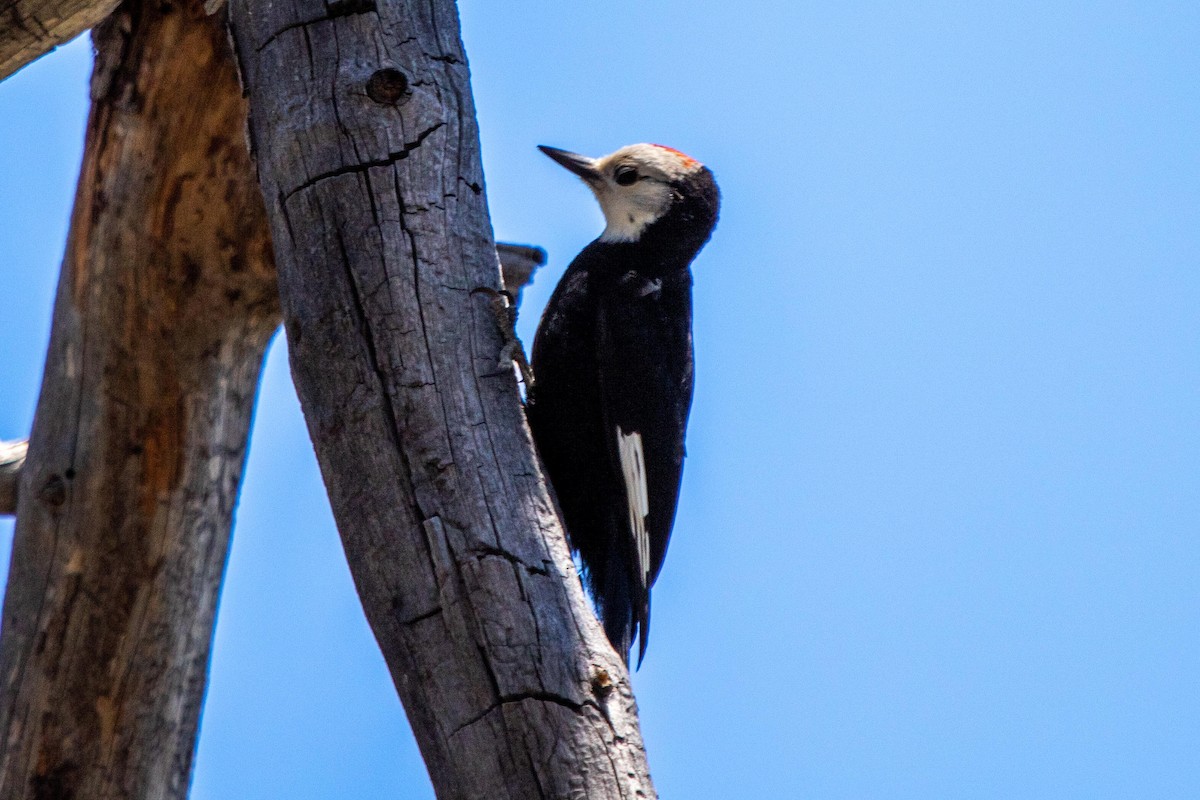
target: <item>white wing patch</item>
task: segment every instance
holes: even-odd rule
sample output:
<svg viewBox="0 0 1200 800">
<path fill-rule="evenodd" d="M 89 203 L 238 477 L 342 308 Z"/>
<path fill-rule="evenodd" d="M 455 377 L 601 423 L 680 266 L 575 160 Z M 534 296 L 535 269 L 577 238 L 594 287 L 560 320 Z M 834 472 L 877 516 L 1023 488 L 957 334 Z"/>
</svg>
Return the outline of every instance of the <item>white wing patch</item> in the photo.
<svg viewBox="0 0 1200 800">
<path fill-rule="evenodd" d="M 640 432 L 635 431 L 629 434 L 623 433 L 618 425 L 616 430 L 619 454 L 626 491 L 630 525 L 634 535 L 639 568 L 643 587 L 649 586 L 650 560 L 650 545 L 646 525 L 646 518 L 649 512 L 648 492 L 642 438 Z"/>
</svg>

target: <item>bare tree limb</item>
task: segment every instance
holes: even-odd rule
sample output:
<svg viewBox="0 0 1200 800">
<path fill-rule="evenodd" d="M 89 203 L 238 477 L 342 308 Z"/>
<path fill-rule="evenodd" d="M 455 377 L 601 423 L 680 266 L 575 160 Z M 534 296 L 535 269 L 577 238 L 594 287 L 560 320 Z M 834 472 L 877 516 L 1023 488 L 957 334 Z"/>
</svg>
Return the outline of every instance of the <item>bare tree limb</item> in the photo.
<svg viewBox="0 0 1200 800">
<path fill-rule="evenodd" d="M 114 10 L 120 0 L 0 0 L 0 81 L 24 66 L 100 23 Z"/>
<path fill-rule="evenodd" d="M 523 288 L 531 282 L 535 270 L 546 263 L 546 251 L 540 247 L 499 242 L 496 246 L 501 266 L 502 280 L 505 290 L 512 295 L 514 305 L 519 305 Z"/>
<path fill-rule="evenodd" d="M 132 0 L 96 31 L 97 58 L 85 154 L 56 301 L 48 356 L 26 463 L 21 472 L 19 509 L 0 646 L 0 798 L 28 800 L 111 798 L 179 800 L 187 794 L 217 601 L 263 352 L 280 319 L 269 235 L 243 137 L 245 110 L 221 19 L 206 19 L 197 0 L 182 6 Z"/>
<path fill-rule="evenodd" d="M 484 296 L 499 289 L 468 75 L 453 0 L 356 0 L 334 6 L 297 0 L 231 2 L 234 41 L 251 105 L 251 136 L 275 241 L 292 372 L 359 594 L 416 735 L 440 799 L 653 798 L 628 676 L 592 614 L 580 587 L 526 428 L 511 369 L 496 368 L 502 340 Z"/>
<path fill-rule="evenodd" d="M 0 441 L 0 514 L 7 515 L 15 514 L 17 506 L 18 484 L 20 471 L 25 462 L 28 448 L 28 441 L 22 440 L 9 442 Z"/>
</svg>

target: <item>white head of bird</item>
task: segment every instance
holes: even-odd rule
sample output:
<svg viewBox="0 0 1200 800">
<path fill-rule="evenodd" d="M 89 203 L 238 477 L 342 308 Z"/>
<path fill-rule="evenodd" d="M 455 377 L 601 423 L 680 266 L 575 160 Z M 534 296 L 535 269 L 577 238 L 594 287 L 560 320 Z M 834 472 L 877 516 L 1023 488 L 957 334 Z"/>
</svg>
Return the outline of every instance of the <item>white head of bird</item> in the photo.
<svg viewBox="0 0 1200 800">
<path fill-rule="evenodd" d="M 581 178 L 595 194 L 606 219 L 606 227 L 599 239 L 606 242 L 621 242 L 636 241 L 649 225 L 662 218 L 679 198 L 679 186 L 682 181 L 704 168 L 700 162 L 674 149 L 660 145 L 643 143 L 626 146 L 607 156 L 593 158 L 547 146 L 538 146 L 545 154 Z"/>
</svg>

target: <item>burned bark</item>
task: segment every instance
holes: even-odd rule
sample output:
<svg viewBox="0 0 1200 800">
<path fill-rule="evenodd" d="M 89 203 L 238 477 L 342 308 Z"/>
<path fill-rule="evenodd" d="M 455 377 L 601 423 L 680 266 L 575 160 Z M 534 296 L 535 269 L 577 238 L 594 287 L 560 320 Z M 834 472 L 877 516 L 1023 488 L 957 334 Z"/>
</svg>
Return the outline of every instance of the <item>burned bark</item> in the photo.
<svg viewBox="0 0 1200 800">
<path fill-rule="evenodd" d="M 251 137 L 275 242 L 292 372 L 359 594 L 441 798 L 653 798 L 628 677 L 586 603 L 532 447 L 511 368 L 496 366 L 504 342 L 489 305 L 499 286 L 466 63 L 452 0 L 326 3 L 291 0 L 267 4 L 236 0 L 231 5 L 234 38 L 251 108 Z"/>
</svg>

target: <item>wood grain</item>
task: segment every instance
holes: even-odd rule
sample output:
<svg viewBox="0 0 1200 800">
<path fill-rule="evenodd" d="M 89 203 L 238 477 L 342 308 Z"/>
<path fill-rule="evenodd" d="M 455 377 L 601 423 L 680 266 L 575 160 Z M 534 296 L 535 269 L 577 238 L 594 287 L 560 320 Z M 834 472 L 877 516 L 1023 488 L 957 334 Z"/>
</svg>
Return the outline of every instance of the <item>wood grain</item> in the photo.
<svg viewBox="0 0 1200 800">
<path fill-rule="evenodd" d="M 103 21 L 118 4 L 118 0 L 0 0 L 0 81 L 24 66 L 67 42 Z"/>
<path fill-rule="evenodd" d="M 487 208 L 467 66 L 452 0 L 319 2 L 234 0 L 230 5 L 236 48 L 251 107 L 251 138 L 274 237 L 292 372 L 358 592 L 419 743 L 439 799 L 653 798 L 628 675 L 605 638 L 582 592 L 523 417 L 512 369 L 496 366 L 503 342 L 488 301 L 501 284 Z"/>
<path fill-rule="evenodd" d="M 186 797 L 205 683 L 214 618 L 264 349 L 280 318 L 268 228 L 244 140 L 245 109 L 222 20 L 207 18 L 198 4 L 130 3 L 121 7 L 95 34 L 97 56 L 83 165 L 55 305 L 50 344 L 27 460 L 21 474 L 12 564 L 4 602 L 0 665 L 0 799 L 42 800 L 102 798 L 174 799 Z"/>
</svg>

